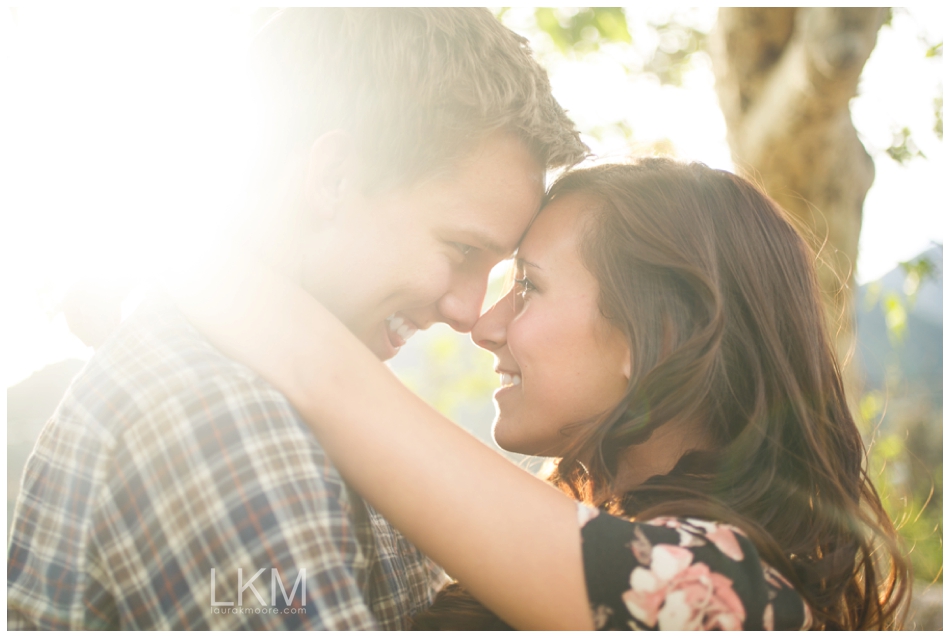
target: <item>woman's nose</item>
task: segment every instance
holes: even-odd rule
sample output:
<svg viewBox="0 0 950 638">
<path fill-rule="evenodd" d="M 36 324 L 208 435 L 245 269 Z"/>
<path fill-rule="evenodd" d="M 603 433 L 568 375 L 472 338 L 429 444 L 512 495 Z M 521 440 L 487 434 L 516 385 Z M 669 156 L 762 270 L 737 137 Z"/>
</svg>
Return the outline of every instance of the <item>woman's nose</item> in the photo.
<svg viewBox="0 0 950 638">
<path fill-rule="evenodd" d="M 477 321 L 472 329 L 472 339 L 476 345 L 490 351 L 494 351 L 507 344 L 507 327 L 515 314 L 515 293 L 513 289 L 482 315 Z"/>
</svg>

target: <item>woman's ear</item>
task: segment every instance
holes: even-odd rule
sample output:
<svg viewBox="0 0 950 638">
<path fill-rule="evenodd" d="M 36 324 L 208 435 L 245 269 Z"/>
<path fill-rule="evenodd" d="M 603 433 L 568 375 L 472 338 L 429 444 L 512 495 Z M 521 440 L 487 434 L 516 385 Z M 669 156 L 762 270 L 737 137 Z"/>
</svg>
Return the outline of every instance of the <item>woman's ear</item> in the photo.
<svg viewBox="0 0 950 638">
<path fill-rule="evenodd" d="M 305 191 L 306 201 L 318 218 L 322 220 L 329 220 L 334 218 L 338 210 L 345 185 L 350 181 L 353 168 L 353 140 L 351 135 L 342 130 L 333 130 L 322 135 L 314 141 L 310 149 L 306 170 Z"/>
<path fill-rule="evenodd" d="M 613 326 L 607 327 L 611 332 L 609 349 L 611 353 L 611 365 L 616 372 L 616 367 L 619 362 L 621 373 L 626 382 L 629 382 L 632 374 L 631 345 L 629 340 L 621 330 Z"/>
</svg>

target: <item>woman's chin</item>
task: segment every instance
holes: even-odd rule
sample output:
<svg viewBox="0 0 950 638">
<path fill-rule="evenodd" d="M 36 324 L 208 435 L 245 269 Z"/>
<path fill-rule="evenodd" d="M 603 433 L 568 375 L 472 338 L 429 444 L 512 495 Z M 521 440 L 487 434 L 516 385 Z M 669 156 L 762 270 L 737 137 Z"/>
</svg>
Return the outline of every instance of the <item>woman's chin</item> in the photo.
<svg viewBox="0 0 950 638">
<path fill-rule="evenodd" d="M 492 437 L 497 446 L 505 451 L 523 455 L 545 457 L 559 457 L 563 455 L 563 442 L 553 443 L 549 441 L 540 441 L 524 436 L 524 433 L 519 432 L 496 420 L 492 430 Z"/>
<path fill-rule="evenodd" d="M 496 419 L 492 429 L 492 437 L 496 445 L 503 450 L 514 453 L 530 455 L 534 453 L 529 451 L 524 451 L 524 441 L 519 440 L 519 437 L 513 435 L 513 433 Z"/>
</svg>

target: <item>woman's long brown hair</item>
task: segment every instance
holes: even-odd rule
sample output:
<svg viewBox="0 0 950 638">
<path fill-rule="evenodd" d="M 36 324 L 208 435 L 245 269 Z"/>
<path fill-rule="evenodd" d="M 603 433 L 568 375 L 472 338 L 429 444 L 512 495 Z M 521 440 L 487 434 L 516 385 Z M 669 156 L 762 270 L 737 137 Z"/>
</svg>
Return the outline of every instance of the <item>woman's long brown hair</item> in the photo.
<svg viewBox="0 0 950 638">
<path fill-rule="evenodd" d="M 783 572 L 810 606 L 818 629 L 885 629 L 897 627 L 908 596 L 909 571 L 895 531 L 866 472 L 866 449 L 846 403 L 841 374 L 824 319 L 815 273 L 813 253 L 778 205 L 747 181 L 728 172 L 662 158 L 643 158 L 631 164 L 607 165 L 567 173 L 550 188 L 549 202 L 572 192 L 588 195 L 597 206 L 581 245 L 581 257 L 599 282 L 601 314 L 629 338 L 633 369 L 624 401 L 593 427 L 578 428 L 572 446 L 549 479 L 572 496 L 627 517 L 646 521 L 657 516 L 693 516 L 733 523 L 748 533 L 764 560 Z M 623 451 L 647 440 L 656 429 L 674 421 L 704 423 L 713 445 L 684 456 L 669 474 L 654 477 L 625 494 L 616 494 L 613 485 Z M 427 628 L 490 628 L 492 615 L 481 611 L 456 586 L 415 622 Z"/>
</svg>

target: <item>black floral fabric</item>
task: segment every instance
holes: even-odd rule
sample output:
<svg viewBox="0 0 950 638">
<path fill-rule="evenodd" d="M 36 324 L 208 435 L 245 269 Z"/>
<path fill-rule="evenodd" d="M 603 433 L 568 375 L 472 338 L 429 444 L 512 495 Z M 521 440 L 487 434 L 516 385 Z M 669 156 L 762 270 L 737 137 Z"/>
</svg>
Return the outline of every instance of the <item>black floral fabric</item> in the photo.
<svg viewBox="0 0 950 638">
<path fill-rule="evenodd" d="M 606 630 L 807 630 L 813 621 L 808 607 L 789 582 L 774 568 L 761 561 L 753 544 L 738 528 L 726 524 L 690 518 L 659 518 L 644 522 L 632 522 L 580 504 L 579 513 L 582 534 L 585 576 L 596 628 Z"/>
</svg>

